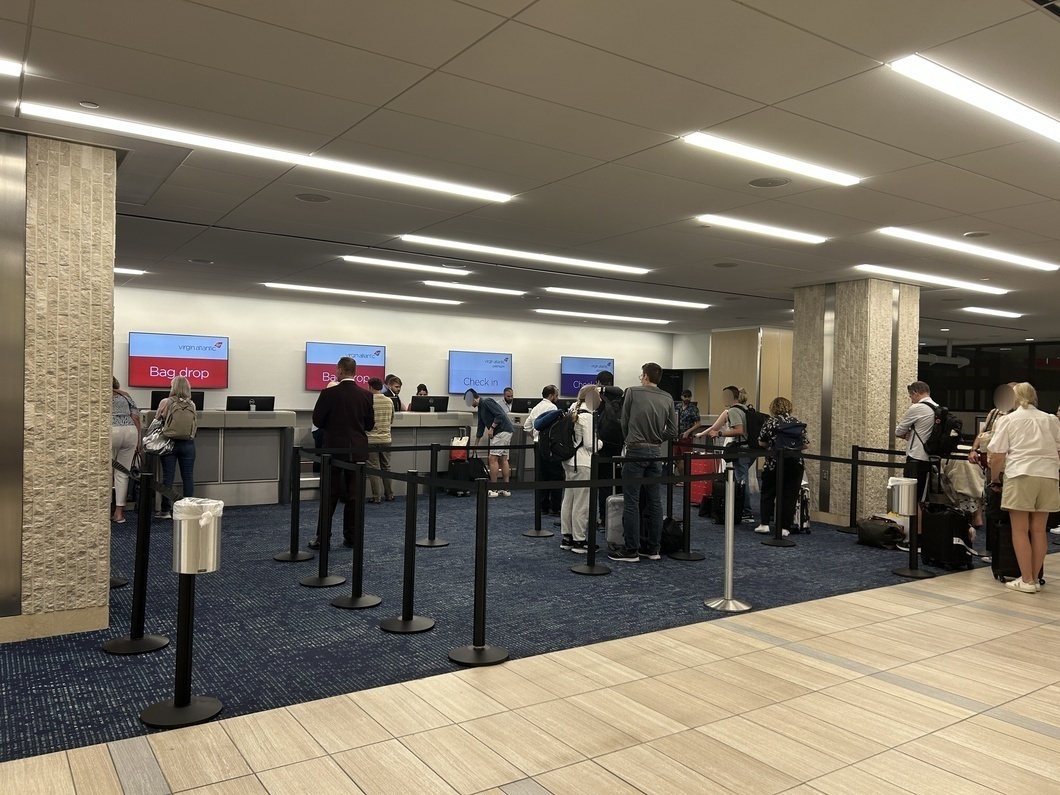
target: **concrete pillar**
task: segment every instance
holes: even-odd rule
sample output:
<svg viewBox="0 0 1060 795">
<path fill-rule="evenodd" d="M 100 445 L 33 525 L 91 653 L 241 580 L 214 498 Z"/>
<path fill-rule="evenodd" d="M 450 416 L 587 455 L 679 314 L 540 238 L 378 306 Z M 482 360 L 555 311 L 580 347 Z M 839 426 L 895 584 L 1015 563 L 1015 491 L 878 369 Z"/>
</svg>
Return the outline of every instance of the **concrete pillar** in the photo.
<svg viewBox="0 0 1060 795">
<path fill-rule="evenodd" d="M 795 416 L 806 423 L 812 451 L 849 459 L 852 444 L 881 449 L 904 450 L 904 443 L 893 438 L 894 427 L 909 403 L 905 387 L 918 377 L 919 287 L 873 279 L 801 287 L 795 290 L 793 403 Z M 850 504 L 850 466 L 807 460 L 807 473 L 811 483 L 812 507 L 826 521 L 848 525 Z M 862 468 L 859 474 L 858 515 L 865 515 L 886 509 L 886 479 L 893 473 L 881 468 Z M 902 462 L 904 457 L 871 456 L 876 460 Z"/>
<path fill-rule="evenodd" d="M 109 506 L 111 479 L 110 419 L 113 336 L 113 283 L 116 163 L 114 151 L 53 140 L 4 134 L 5 143 L 24 147 L 24 225 L 18 251 L 24 254 L 21 324 L 3 325 L 4 362 L 21 358 L 20 372 L 24 373 L 22 411 L 0 416 L 5 443 L 14 437 L 10 423 L 19 423 L 22 437 L 17 512 L 20 521 L 2 530 L 0 558 L 14 552 L 18 579 L 12 583 L 5 567 L 0 590 L 7 597 L 0 612 L 0 641 L 78 632 L 108 626 L 110 539 Z M 0 508 L 6 517 L 16 512 L 12 495 L 4 491 Z M 5 288 L 17 273 L 4 267 Z M 21 337 L 20 358 L 15 350 L 16 336 Z"/>
</svg>

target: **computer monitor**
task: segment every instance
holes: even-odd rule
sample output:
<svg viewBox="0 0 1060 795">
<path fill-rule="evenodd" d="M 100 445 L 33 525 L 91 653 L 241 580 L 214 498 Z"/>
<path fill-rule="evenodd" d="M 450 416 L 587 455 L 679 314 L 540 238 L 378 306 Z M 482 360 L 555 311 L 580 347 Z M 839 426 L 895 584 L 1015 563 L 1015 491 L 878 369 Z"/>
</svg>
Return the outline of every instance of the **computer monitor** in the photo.
<svg viewBox="0 0 1060 795">
<path fill-rule="evenodd" d="M 410 401 L 409 410 L 415 412 L 443 412 L 448 410 L 449 396 L 432 396 L 413 396 Z"/>
<path fill-rule="evenodd" d="M 576 399 L 567 399 L 559 398 L 553 401 L 558 409 L 564 411 L 568 411 L 571 407 L 576 401 Z"/>
<path fill-rule="evenodd" d="M 151 390 L 151 410 L 157 410 L 160 402 L 170 396 L 170 390 Z M 202 411 L 204 407 L 204 391 L 196 390 L 192 390 L 190 394 L 193 402 L 198 411 Z"/>
<path fill-rule="evenodd" d="M 511 408 L 511 413 L 516 414 L 528 414 L 536 404 L 540 402 L 541 398 L 519 398 L 517 397 L 513 399 L 513 404 Z"/>
<path fill-rule="evenodd" d="M 274 411 L 275 396 L 236 396 L 230 395 L 226 397 L 226 411 Z"/>
</svg>

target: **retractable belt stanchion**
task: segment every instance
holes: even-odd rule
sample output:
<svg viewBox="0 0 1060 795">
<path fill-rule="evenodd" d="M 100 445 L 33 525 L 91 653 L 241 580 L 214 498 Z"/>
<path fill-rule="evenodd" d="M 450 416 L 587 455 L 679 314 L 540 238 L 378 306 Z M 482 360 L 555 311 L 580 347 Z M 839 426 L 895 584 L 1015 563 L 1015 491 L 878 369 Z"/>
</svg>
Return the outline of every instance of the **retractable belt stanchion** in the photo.
<svg viewBox="0 0 1060 795">
<path fill-rule="evenodd" d="M 488 646 L 485 641 L 486 629 L 486 582 L 487 560 L 488 508 L 487 490 L 489 482 L 485 480 L 478 480 L 474 483 L 476 498 L 476 537 L 474 599 L 473 645 L 454 648 L 449 653 L 450 660 L 461 665 L 470 666 L 482 666 L 498 664 L 508 659 L 508 651 L 502 647 Z"/>
<path fill-rule="evenodd" d="M 381 603 L 381 597 L 363 593 L 363 560 L 365 519 L 364 508 L 366 496 L 366 479 L 365 464 L 359 461 L 355 466 L 355 494 L 356 504 L 351 576 L 351 595 L 337 597 L 330 602 L 332 606 L 345 609 L 362 609 L 374 607 Z M 407 498 L 415 503 L 415 493 Z"/>
<path fill-rule="evenodd" d="M 534 527 L 530 530 L 525 531 L 521 534 L 526 537 L 539 538 L 546 538 L 555 536 L 554 532 L 542 528 L 542 515 L 540 494 L 538 490 L 534 490 L 533 494 L 534 504 Z M 535 479 L 539 480 L 542 473 L 542 467 L 535 450 Z"/>
<path fill-rule="evenodd" d="M 291 484 L 291 517 L 290 548 L 288 552 L 280 553 L 274 556 L 274 560 L 282 562 L 297 562 L 311 559 L 315 556 L 310 552 L 299 549 L 301 473 L 301 460 L 302 446 L 294 446 L 290 476 Z"/>
<path fill-rule="evenodd" d="M 685 479 L 682 498 L 683 512 L 683 538 L 682 549 L 668 554 L 671 559 L 687 561 L 701 561 L 706 558 L 703 554 L 691 551 L 690 547 L 691 539 L 691 523 L 692 519 L 691 502 L 692 453 L 684 453 L 682 457 Z"/>
<path fill-rule="evenodd" d="M 734 509 L 735 492 L 734 471 L 730 462 L 726 464 L 725 504 L 725 563 L 723 593 L 722 597 L 705 601 L 705 606 L 715 610 L 726 612 L 741 612 L 751 609 L 751 605 L 735 599 L 733 595 L 733 578 L 735 534 Z"/>
<path fill-rule="evenodd" d="M 435 478 L 439 476 L 438 459 L 441 446 L 439 443 L 432 443 L 430 453 L 431 464 L 430 468 L 429 503 L 428 526 L 428 535 L 426 539 L 420 539 L 415 542 L 416 546 L 429 548 L 434 547 L 444 547 L 449 545 L 448 540 L 436 538 L 437 500 L 437 493 L 438 489 L 435 483 Z"/>
<path fill-rule="evenodd" d="M 797 544 L 789 538 L 785 538 L 783 534 L 784 527 L 783 504 L 785 458 L 783 449 L 776 452 L 776 486 L 774 511 L 775 529 L 773 537 L 764 539 L 761 544 L 776 547 L 793 547 Z"/>
<path fill-rule="evenodd" d="M 919 528 L 918 515 L 919 495 L 915 493 L 916 483 L 915 479 L 902 478 L 903 483 L 897 483 L 889 487 L 893 492 L 898 489 L 898 497 L 892 501 L 895 505 L 895 512 L 909 517 L 909 566 L 893 569 L 892 573 L 897 576 L 915 579 L 926 579 L 934 577 L 934 573 L 919 568 Z M 908 500 L 910 491 L 914 497 Z"/>
<path fill-rule="evenodd" d="M 137 507 L 137 529 L 130 632 L 128 636 L 112 639 L 102 644 L 103 651 L 113 654 L 140 654 L 163 648 L 169 644 L 169 639 L 161 635 L 144 635 L 149 554 L 151 525 L 151 504 L 154 492 L 153 487 L 154 479 L 149 473 L 145 472 L 140 475 L 140 486 Z"/>
<path fill-rule="evenodd" d="M 842 533 L 853 534 L 857 534 L 857 499 L 859 483 L 859 459 L 860 447 L 854 443 L 851 448 L 851 468 L 849 494 L 849 527 L 837 527 L 837 531 Z"/>
<path fill-rule="evenodd" d="M 674 446 L 674 440 L 670 438 L 667 442 L 668 449 L 667 464 L 664 470 L 668 476 L 673 477 L 676 473 Z M 673 518 L 673 507 L 674 485 L 673 481 L 666 484 L 666 517 Z"/>
<path fill-rule="evenodd" d="M 404 556 L 402 611 L 400 616 L 389 618 L 381 622 L 380 629 L 387 632 L 402 634 L 409 634 L 427 631 L 435 627 L 435 621 L 430 618 L 414 615 L 413 610 L 415 576 L 417 493 L 415 481 L 410 479 L 407 484 Z M 406 473 L 411 476 L 418 475 L 416 471 L 410 470 Z"/>
<path fill-rule="evenodd" d="M 128 584 L 128 579 L 112 575 L 111 574 L 110 579 L 109 588 L 113 590 L 123 587 Z"/>
<path fill-rule="evenodd" d="M 571 571 L 578 574 L 596 576 L 609 574 L 612 570 L 604 565 L 596 563 L 597 541 L 598 528 L 597 524 L 598 512 L 596 487 L 590 487 L 586 533 L 587 552 L 585 563 L 572 566 Z M 590 479 L 595 480 L 598 475 L 598 462 L 597 455 L 594 451 L 591 455 L 590 470 Z M 535 502 L 538 494 L 535 491 Z M 541 510 L 538 501 L 538 512 Z"/>
<path fill-rule="evenodd" d="M 320 489 L 320 508 L 318 516 L 318 535 L 319 545 L 318 574 L 301 578 L 300 584 L 307 587 L 328 587 L 338 585 L 345 582 L 345 578 L 338 575 L 331 575 L 328 571 L 330 541 L 331 537 L 331 517 L 329 513 L 330 496 L 333 485 L 331 481 L 332 468 L 331 463 L 333 457 L 329 454 L 323 454 L 321 458 Z"/>
</svg>

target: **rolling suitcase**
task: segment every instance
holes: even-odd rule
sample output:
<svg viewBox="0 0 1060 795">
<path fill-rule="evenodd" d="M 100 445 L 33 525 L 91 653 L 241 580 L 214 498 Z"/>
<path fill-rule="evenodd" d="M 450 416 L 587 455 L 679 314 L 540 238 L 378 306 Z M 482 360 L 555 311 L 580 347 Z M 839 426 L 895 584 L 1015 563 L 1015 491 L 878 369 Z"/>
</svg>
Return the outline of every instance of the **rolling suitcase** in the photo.
<svg viewBox="0 0 1060 795">
<path fill-rule="evenodd" d="M 449 463 L 447 478 L 455 484 L 446 490 L 450 496 L 468 496 L 470 489 L 470 465 L 467 460 L 454 460 Z"/>
<path fill-rule="evenodd" d="M 724 484 L 720 484 L 719 489 L 711 496 L 711 519 L 714 524 L 724 524 L 725 520 L 725 493 Z M 741 525 L 742 513 L 742 507 L 744 504 L 744 494 L 745 484 L 741 483 L 735 483 L 735 495 L 734 525 Z"/>
<path fill-rule="evenodd" d="M 712 495 L 714 480 L 703 480 L 691 482 L 690 495 L 691 504 L 701 505 L 704 498 Z M 693 456 L 691 460 L 691 474 L 695 475 L 716 473 L 718 460 L 712 457 L 700 456 Z"/>
<path fill-rule="evenodd" d="M 606 509 L 606 540 L 609 550 L 615 550 L 623 548 L 624 542 L 623 523 L 622 519 L 624 506 L 624 499 L 620 493 L 607 497 L 605 505 Z"/>
<path fill-rule="evenodd" d="M 994 545 L 991 551 L 991 570 L 994 577 L 1002 582 L 1022 577 L 1012 542 L 1012 536 L 1011 525 L 1005 511 L 1005 518 L 992 520 L 993 533 L 988 532 L 988 538 L 993 537 Z M 1038 582 L 1044 582 L 1044 566 L 1038 573 Z"/>
<path fill-rule="evenodd" d="M 968 518 L 961 512 L 942 506 L 928 506 L 923 510 L 921 525 L 919 532 L 919 542 L 922 562 L 926 565 L 936 566 L 951 570 L 972 568 L 971 544 Z"/>
</svg>

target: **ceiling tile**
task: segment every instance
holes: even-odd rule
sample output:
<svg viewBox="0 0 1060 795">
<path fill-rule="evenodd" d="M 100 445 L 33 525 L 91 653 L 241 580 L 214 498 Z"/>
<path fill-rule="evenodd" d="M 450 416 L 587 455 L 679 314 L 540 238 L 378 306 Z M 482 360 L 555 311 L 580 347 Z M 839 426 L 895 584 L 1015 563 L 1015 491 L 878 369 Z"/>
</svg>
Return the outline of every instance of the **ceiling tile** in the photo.
<svg viewBox="0 0 1060 795">
<path fill-rule="evenodd" d="M 987 212 L 976 213 L 979 217 L 1020 229 L 1053 238 L 1060 236 L 1060 201 L 1053 201 L 1039 202 Z"/>
<path fill-rule="evenodd" d="M 462 0 L 467 4 L 473 6 L 507 17 L 512 17 L 528 6 L 533 4 L 534 0 Z"/>
<path fill-rule="evenodd" d="M 461 215 L 414 230 L 419 234 L 486 245 L 536 251 L 554 251 L 579 245 L 596 238 L 586 232 L 576 232 L 541 227 L 472 215 Z M 424 253 L 446 258 L 488 259 L 490 255 L 481 255 L 468 252 L 463 254 L 451 250 L 444 253 L 442 249 L 404 244 L 404 248 L 417 248 Z"/>
<path fill-rule="evenodd" d="M 849 187 L 835 186 L 822 188 L 783 198 L 783 202 L 812 208 L 872 223 L 878 226 L 902 226 L 945 217 L 953 215 L 953 211 L 876 191 L 858 185 Z"/>
<path fill-rule="evenodd" d="M 875 190 L 931 204 L 967 214 L 978 214 L 986 211 L 1030 203 L 1042 197 L 1034 193 L 942 163 L 932 163 L 876 177 L 866 182 L 866 186 Z"/>
<path fill-rule="evenodd" d="M 730 240 L 724 240 L 688 233 L 685 227 L 698 228 L 693 220 L 642 230 L 586 243 L 575 247 L 588 258 L 590 254 L 627 257 L 641 261 L 654 267 L 696 263 L 733 258 L 755 247 L 751 244 Z"/>
<path fill-rule="evenodd" d="M 948 159 L 947 163 L 961 169 L 1022 187 L 1053 199 L 1060 199 L 1060 144 L 1041 138 L 1029 140 Z"/>
</svg>

